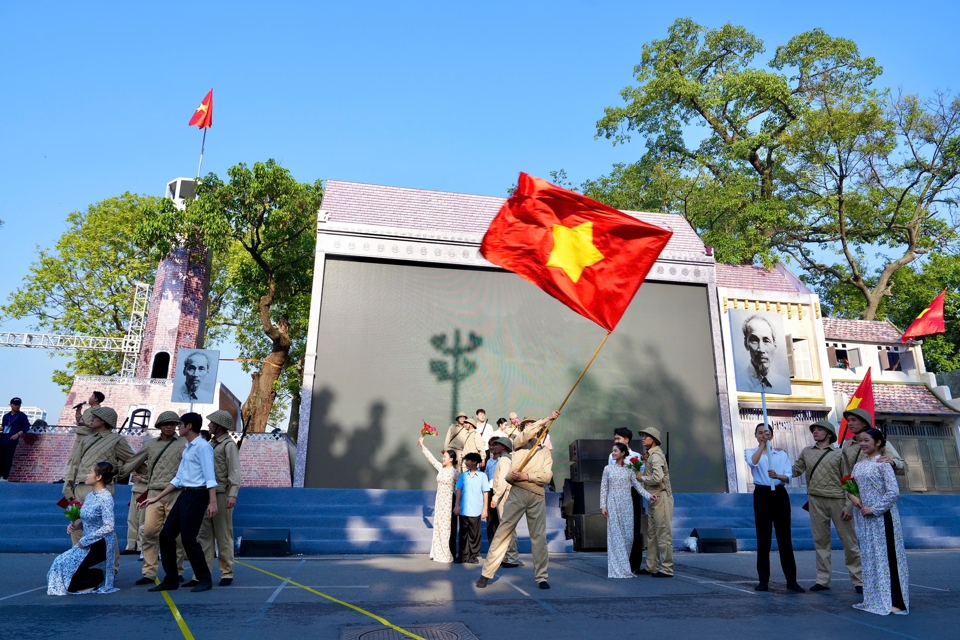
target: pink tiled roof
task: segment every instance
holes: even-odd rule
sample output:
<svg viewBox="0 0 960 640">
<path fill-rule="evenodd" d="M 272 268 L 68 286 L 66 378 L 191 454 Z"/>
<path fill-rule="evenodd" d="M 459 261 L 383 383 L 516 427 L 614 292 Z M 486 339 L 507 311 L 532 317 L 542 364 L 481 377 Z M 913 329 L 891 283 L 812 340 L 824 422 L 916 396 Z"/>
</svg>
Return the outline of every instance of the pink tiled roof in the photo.
<svg viewBox="0 0 960 640">
<path fill-rule="evenodd" d="M 330 221 L 429 231 L 445 231 L 483 235 L 504 202 L 505 198 L 329 180 L 325 184 L 322 208 L 330 214 Z M 631 215 L 645 222 L 669 229 L 675 232 L 664 251 L 670 253 L 704 253 L 704 244 L 683 217 L 677 215 L 626 211 Z"/>
<path fill-rule="evenodd" d="M 880 384 L 874 383 L 873 388 L 876 413 L 904 414 L 951 415 L 959 412 L 943 403 L 925 385 L 890 384 Z M 848 398 L 854 396 L 859 383 L 833 381 L 834 392 L 845 394 Z"/>
<path fill-rule="evenodd" d="M 827 340 L 843 340 L 853 342 L 886 343 L 900 343 L 902 334 L 897 328 L 887 321 L 870 321 L 832 318 L 823 317 L 822 319 L 825 336 Z"/>
<path fill-rule="evenodd" d="M 724 287 L 743 289 L 797 293 L 797 288 L 777 269 L 768 270 L 762 267 L 746 265 L 731 265 L 717 263 L 716 268 L 717 286 Z"/>
</svg>

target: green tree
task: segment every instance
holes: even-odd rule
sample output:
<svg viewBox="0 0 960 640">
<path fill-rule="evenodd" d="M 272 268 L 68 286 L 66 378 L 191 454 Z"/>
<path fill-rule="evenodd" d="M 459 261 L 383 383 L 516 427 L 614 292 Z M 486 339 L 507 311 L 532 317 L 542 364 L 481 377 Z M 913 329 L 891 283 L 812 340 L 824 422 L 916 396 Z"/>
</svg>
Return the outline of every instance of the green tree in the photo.
<svg viewBox="0 0 960 640">
<path fill-rule="evenodd" d="M 9 296 L 8 303 L 0 307 L 0 314 L 6 318 L 31 318 L 33 330 L 57 334 L 99 336 L 122 336 L 127 330 L 136 282 L 153 282 L 157 264 L 149 255 L 146 245 L 137 241 L 133 234 L 143 219 L 145 210 L 158 204 L 159 198 L 125 193 L 91 205 L 84 211 L 74 211 L 67 216 L 67 229 L 52 249 L 38 249 L 38 255 L 22 285 Z M 75 375 L 117 375 L 123 362 L 121 353 L 89 351 L 72 351 L 65 369 L 55 369 L 52 378 L 65 392 L 70 389 Z"/>
<path fill-rule="evenodd" d="M 251 166 L 240 164 L 228 169 L 228 183 L 211 172 L 199 183 L 196 200 L 187 202 L 186 211 L 178 211 L 166 200 L 152 211 L 140 230 L 140 237 L 164 255 L 176 244 L 207 248 L 216 254 L 228 256 L 227 278 L 229 289 L 225 326 L 232 326 L 244 358 L 254 361 L 245 364 L 253 373 L 251 391 L 241 411 L 245 427 L 252 432 L 264 432 L 278 394 L 290 394 L 292 409 L 298 408 L 316 238 L 316 217 L 322 196 L 321 182 L 300 183 L 273 160 Z"/>
</svg>

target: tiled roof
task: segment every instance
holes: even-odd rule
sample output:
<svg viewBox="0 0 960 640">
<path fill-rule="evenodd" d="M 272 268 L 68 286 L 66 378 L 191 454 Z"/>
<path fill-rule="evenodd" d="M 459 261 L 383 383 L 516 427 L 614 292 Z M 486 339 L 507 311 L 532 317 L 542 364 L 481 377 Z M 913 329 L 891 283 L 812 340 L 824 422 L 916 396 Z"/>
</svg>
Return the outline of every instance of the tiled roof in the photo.
<svg viewBox="0 0 960 640">
<path fill-rule="evenodd" d="M 329 180 L 325 184 L 322 208 L 329 213 L 329 221 L 428 231 L 448 231 L 483 235 L 504 202 L 504 198 Z M 664 250 L 669 253 L 704 253 L 704 244 L 683 217 L 677 215 L 626 211 L 630 215 L 648 223 L 672 230 L 674 234 Z"/>
<path fill-rule="evenodd" d="M 768 270 L 762 267 L 747 265 L 718 264 L 716 266 L 717 286 L 730 288 L 797 293 L 797 288 L 777 269 Z"/>
<path fill-rule="evenodd" d="M 886 343 L 900 343 L 902 334 L 899 330 L 887 321 L 871 321 L 844 319 L 827 318 L 822 318 L 825 338 L 829 340 L 843 340 L 853 342 Z"/>
<path fill-rule="evenodd" d="M 921 385 L 892 384 L 874 383 L 873 388 L 876 413 L 903 414 L 954 415 L 959 412 L 941 402 L 928 387 Z M 845 394 L 848 398 L 854 396 L 859 383 L 833 381 L 834 392 Z"/>
</svg>

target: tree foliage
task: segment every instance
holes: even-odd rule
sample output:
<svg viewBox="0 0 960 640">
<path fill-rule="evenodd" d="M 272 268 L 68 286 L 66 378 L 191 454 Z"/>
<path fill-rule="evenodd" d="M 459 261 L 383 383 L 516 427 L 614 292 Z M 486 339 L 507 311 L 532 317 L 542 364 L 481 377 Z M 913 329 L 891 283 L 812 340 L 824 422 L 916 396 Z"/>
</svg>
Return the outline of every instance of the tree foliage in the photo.
<svg viewBox="0 0 960 640">
<path fill-rule="evenodd" d="M 177 243 L 206 248 L 227 258 L 228 299 L 222 325 L 232 327 L 243 358 L 250 359 L 244 366 L 253 371 L 251 391 L 242 409 L 243 422 L 251 432 L 265 431 L 278 393 L 289 396 L 294 409 L 298 408 L 314 261 L 316 216 L 322 195 L 321 182 L 301 183 L 273 160 L 249 166 L 242 164 L 230 167 L 227 182 L 210 173 L 198 185 L 196 200 L 187 202 L 185 211 L 178 211 L 166 200 L 153 210 L 140 229 L 140 237 L 163 255 Z"/>
</svg>

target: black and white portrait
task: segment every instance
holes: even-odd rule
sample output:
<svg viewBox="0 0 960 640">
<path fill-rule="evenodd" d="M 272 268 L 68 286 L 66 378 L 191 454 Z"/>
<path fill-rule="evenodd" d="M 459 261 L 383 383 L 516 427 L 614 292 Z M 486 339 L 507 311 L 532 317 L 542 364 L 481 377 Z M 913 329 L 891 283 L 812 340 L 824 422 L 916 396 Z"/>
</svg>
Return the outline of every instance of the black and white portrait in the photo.
<svg viewBox="0 0 960 640">
<path fill-rule="evenodd" d="M 788 357 L 788 350 L 793 346 L 785 344 L 785 335 L 782 317 L 778 314 L 755 311 L 734 309 L 730 311 L 732 344 L 733 343 L 737 391 L 789 395 L 791 391 Z"/>
<path fill-rule="evenodd" d="M 173 386 L 172 401 L 176 402 L 206 404 L 213 404 L 219 358 L 219 351 L 214 350 L 180 349 L 178 353 L 176 373 Z"/>
</svg>

